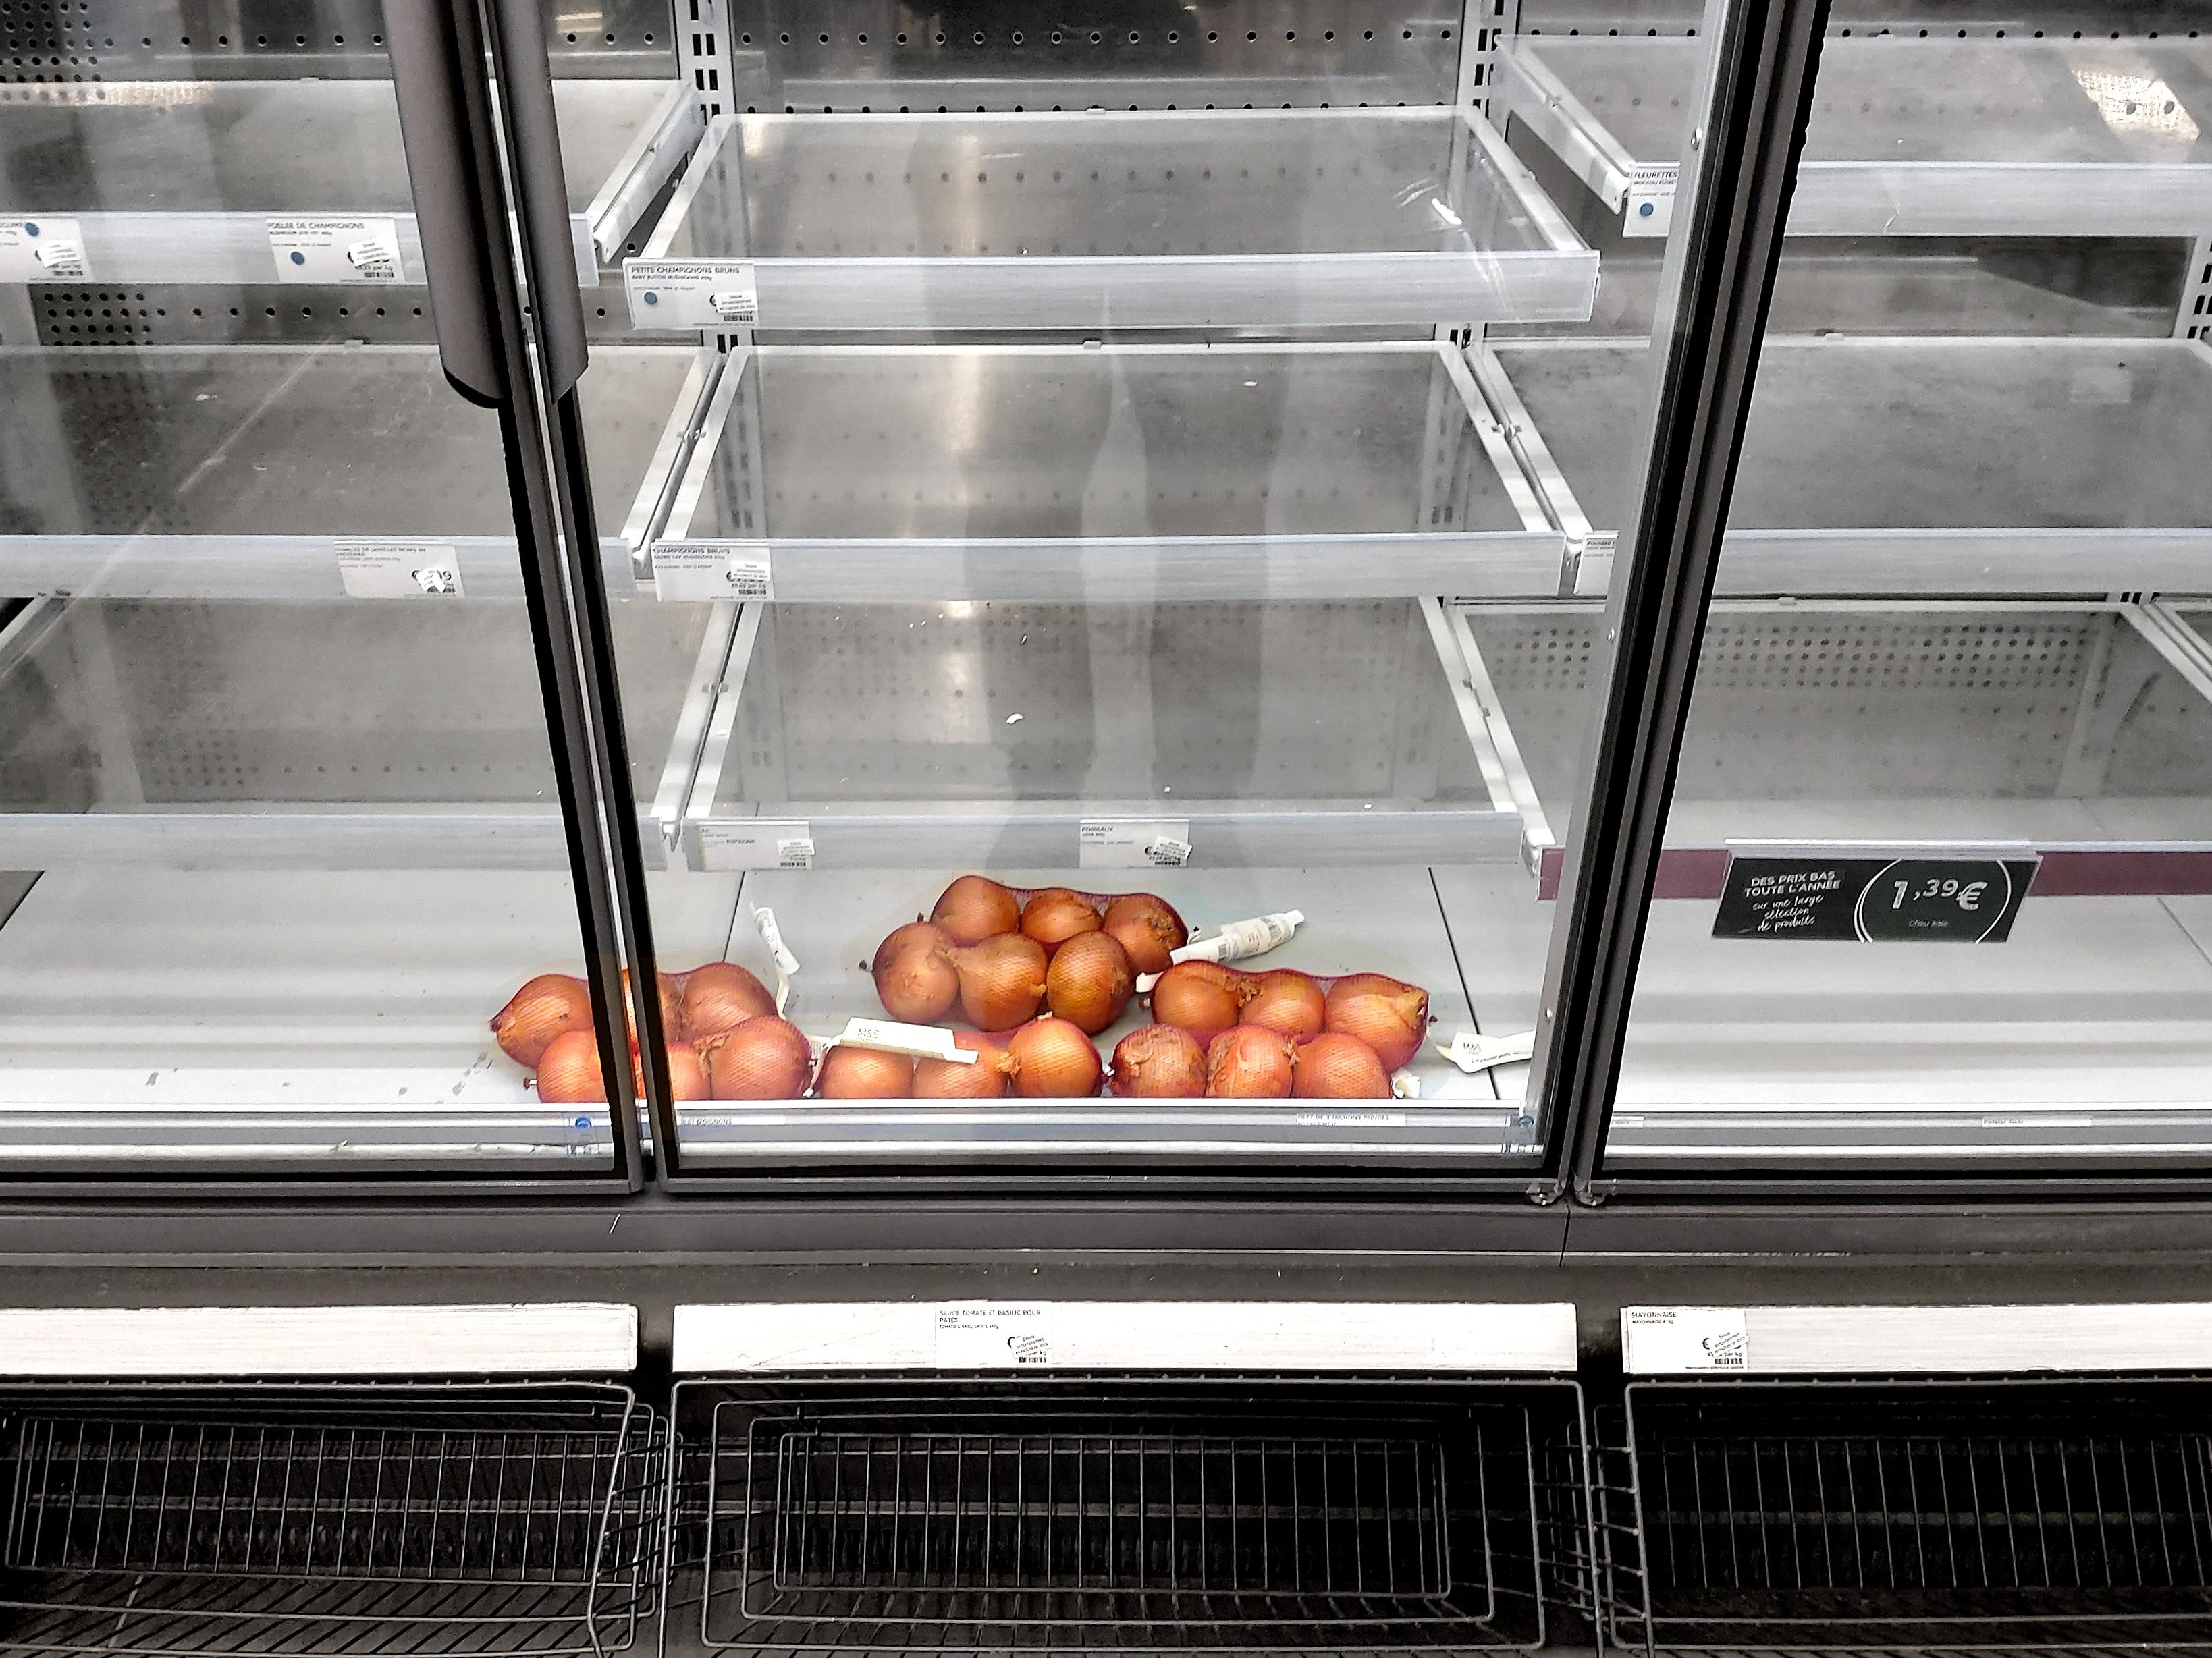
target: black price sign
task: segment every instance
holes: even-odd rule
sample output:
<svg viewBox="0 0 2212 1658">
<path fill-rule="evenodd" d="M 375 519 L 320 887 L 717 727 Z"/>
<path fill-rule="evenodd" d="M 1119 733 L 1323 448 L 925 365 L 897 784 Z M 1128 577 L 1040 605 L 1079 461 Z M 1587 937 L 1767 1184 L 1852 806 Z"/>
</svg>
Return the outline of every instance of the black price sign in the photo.
<svg viewBox="0 0 2212 1658">
<path fill-rule="evenodd" d="M 2006 940 L 2039 863 L 2035 853 L 1873 856 L 1759 852 L 1731 855 L 1713 928 L 1714 938 L 1867 941 L 2002 943 Z"/>
</svg>

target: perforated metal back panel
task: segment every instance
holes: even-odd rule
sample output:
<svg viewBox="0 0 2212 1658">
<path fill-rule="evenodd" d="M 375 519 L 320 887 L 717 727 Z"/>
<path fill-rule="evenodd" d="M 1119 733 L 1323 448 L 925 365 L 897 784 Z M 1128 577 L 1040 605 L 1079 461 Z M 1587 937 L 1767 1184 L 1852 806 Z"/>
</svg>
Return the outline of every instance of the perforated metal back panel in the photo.
<svg viewBox="0 0 2212 1658">
<path fill-rule="evenodd" d="M 2192 796 L 2212 793 L 2212 711 L 2116 616 L 2095 612 L 1719 611 L 1707 629 L 1675 792 L 1680 799 L 2035 799 L 2074 796 Z M 1541 612 L 1471 612 L 1475 635 L 1532 776 L 1547 800 L 1568 800 L 1598 694 L 1602 618 L 1589 609 Z"/>
<path fill-rule="evenodd" d="M 1831 17 L 1830 33 L 1839 36 L 1872 33 L 1988 37 L 2186 33 L 2204 25 L 2202 0 L 2118 0 L 2110 4 L 2086 4 L 2075 0 L 2021 5 L 2017 0 L 1838 0 Z M 1692 33 L 1702 18 L 1703 0 L 1521 0 L 1522 29 L 1528 33 Z"/>
</svg>

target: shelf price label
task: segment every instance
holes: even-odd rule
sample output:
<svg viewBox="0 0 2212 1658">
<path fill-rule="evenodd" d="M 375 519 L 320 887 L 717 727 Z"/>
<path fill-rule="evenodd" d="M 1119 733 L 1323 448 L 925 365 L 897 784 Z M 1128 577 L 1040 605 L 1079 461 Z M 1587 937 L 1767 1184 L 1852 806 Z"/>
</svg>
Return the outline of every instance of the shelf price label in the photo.
<svg viewBox="0 0 2212 1658">
<path fill-rule="evenodd" d="M 457 550 L 453 544 L 391 540 L 360 539 L 338 541 L 337 551 L 342 589 L 349 598 L 459 598 L 465 593 Z"/>
<path fill-rule="evenodd" d="M 1740 1308 L 1635 1307 L 1623 1309 L 1623 1365 L 1632 1375 L 1707 1371 L 1745 1371 L 1749 1368 L 1750 1352 L 1745 1312 Z"/>
<path fill-rule="evenodd" d="M 740 600 L 766 602 L 774 598 L 769 544 L 757 541 L 657 541 L 650 548 L 656 598 L 664 601 Z"/>
<path fill-rule="evenodd" d="M 957 1370 L 1047 1367 L 1053 1363 L 1054 1311 L 1049 1303 L 952 1303 L 935 1308 L 935 1363 L 939 1368 Z"/>
<path fill-rule="evenodd" d="M 0 282 L 42 283 L 66 280 L 90 280 L 92 276 L 77 221 L 73 218 L 0 218 Z"/>
<path fill-rule="evenodd" d="M 745 818 L 702 821 L 696 827 L 702 868 L 710 872 L 811 868 L 816 848 L 807 821 Z"/>
<path fill-rule="evenodd" d="M 1864 847 L 1849 847 L 1731 853 L 1711 935 L 1717 938 L 1876 942 L 2005 942 L 2039 865 L 2039 854 L 2024 848 L 1931 850 L 1884 855 Z"/>
<path fill-rule="evenodd" d="M 1082 820 L 1079 825 L 1079 867 L 1110 869 L 1179 867 L 1188 863 L 1193 853 L 1188 821 L 1149 818 Z"/>
<path fill-rule="evenodd" d="M 289 216 L 268 218 L 265 226 L 278 282 L 288 284 L 347 285 L 393 285 L 407 280 L 395 219 L 389 217 Z"/>
<path fill-rule="evenodd" d="M 1663 236 L 1668 234 L 1680 173 L 1679 164 L 1638 164 L 1629 178 L 1624 210 L 1625 234 L 1639 236 Z"/>
<path fill-rule="evenodd" d="M 755 262 L 748 260 L 708 259 L 683 260 L 635 259 L 624 265 L 624 285 L 634 326 L 642 329 L 702 329 L 753 325 L 759 320 Z"/>
</svg>

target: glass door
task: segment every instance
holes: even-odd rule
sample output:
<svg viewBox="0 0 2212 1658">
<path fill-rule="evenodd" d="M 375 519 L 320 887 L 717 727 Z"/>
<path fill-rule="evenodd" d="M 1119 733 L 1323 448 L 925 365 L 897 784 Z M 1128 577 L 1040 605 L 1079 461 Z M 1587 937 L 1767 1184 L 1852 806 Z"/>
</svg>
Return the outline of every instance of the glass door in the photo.
<svg viewBox="0 0 2212 1658">
<path fill-rule="evenodd" d="M 573 626 L 534 524 L 519 532 L 510 493 L 534 465 L 514 412 L 528 383 L 465 398 L 447 377 L 453 347 L 495 358 L 489 327 L 472 338 L 456 289 L 432 289 L 440 233 L 410 185 L 425 90 L 392 78 L 400 17 L 336 5 L 304 8 L 280 38 L 216 27 L 79 42 L 0 92 L 0 1179 L 638 1176 L 637 1147 L 611 1133 L 604 1074 L 627 1056 L 611 1029 L 615 938 L 582 931 L 574 769 L 557 669 Z M 611 27 L 595 62 L 565 39 L 554 100 L 568 186 L 568 281 L 597 286 L 680 156 L 696 112 L 677 89 L 667 21 Z M 653 495 L 661 432 L 684 412 L 691 353 L 614 352 L 588 434 L 596 491 L 617 503 Z M 674 710 L 643 695 L 628 740 L 641 753 L 669 745 Z M 597 555 L 626 579 L 631 551 L 617 525 Z"/>
</svg>

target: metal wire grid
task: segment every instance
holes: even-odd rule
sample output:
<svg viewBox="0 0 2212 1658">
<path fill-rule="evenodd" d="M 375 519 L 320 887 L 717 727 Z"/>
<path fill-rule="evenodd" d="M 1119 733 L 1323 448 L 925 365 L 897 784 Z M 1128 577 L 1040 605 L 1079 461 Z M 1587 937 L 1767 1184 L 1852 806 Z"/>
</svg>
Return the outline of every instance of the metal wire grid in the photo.
<svg viewBox="0 0 2212 1658">
<path fill-rule="evenodd" d="M 1189 1650 L 1532 1649 L 1543 1642 L 1547 1606 L 1567 1576 L 1581 1575 L 1569 1603 L 1590 1604 L 1578 1394 L 1566 1386 L 1540 1402 L 1512 1394 L 1389 1400 L 1382 1390 L 1354 1386 L 1319 1412 L 1312 1388 L 1276 1402 L 1261 1394 L 1085 1395 L 1006 1388 L 983 1397 L 922 1392 L 895 1399 L 783 1394 L 713 1382 L 679 1387 L 671 1608 L 699 1604 L 698 1634 L 705 1647 L 805 1651 L 842 1648 Z M 1553 1488 L 1571 1464 L 1571 1491 Z"/>
<path fill-rule="evenodd" d="M 2178 1390 L 2081 1388 L 2062 1395 L 2027 1382 L 1965 1389 L 1926 1387 L 1883 1393 L 1853 1384 L 1651 1392 L 1634 1388 L 1619 1449 L 1601 1453 L 1596 1503 L 1614 1639 L 1668 1653 L 2183 1651 L 2212 1649 L 2212 1439 Z"/>
<path fill-rule="evenodd" d="M 622 1388 L 521 1388 L 505 1394 L 433 1388 L 222 1393 L 160 1388 L 15 1398 L 6 1430 L 13 1466 L 0 1604 L 17 1612 L 0 1632 L 9 1649 L 145 1653 L 599 1653 L 630 1647 L 657 1594 L 665 1489 L 665 1429 Z"/>
</svg>

